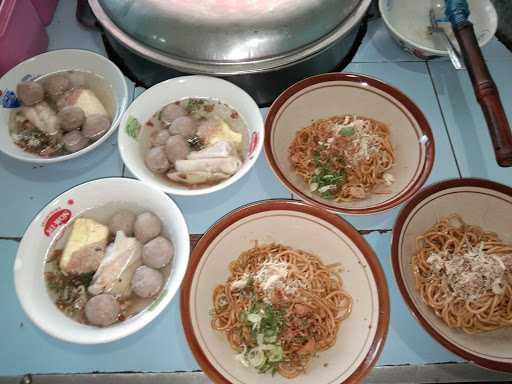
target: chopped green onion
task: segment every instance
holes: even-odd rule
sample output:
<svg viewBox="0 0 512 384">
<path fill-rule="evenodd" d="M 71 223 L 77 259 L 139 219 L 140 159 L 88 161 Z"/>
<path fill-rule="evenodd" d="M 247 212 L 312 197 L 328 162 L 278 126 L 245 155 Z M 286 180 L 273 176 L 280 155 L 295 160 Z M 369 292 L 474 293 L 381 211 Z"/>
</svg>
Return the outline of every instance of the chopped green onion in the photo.
<svg viewBox="0 0 512 384">
<path fill-rule="evenodd" d="M 347 126 L 342 128 L 338 131 L 338 133 L 339 135 L 344 136 L 351 136 L 355 134 L 355 128 L 352 126 Z"/>
<path fill-rule="evenodd" d="M 138 136 L 140 131 L 141 125 L 138 120 L 134 117 L 130 115 L 127 119 L 127 122 L 125 128 L 128 135 L 135 139 L 137 139 Z"/>
<path fill-rule="evenodd" d="M 329 200 L 331 200 L 335 198 L 335 194 L 333 194 L 333 193 L 329 191 L 324 193 L 320 196 L 323 198 Z"/>
<path fill-rule="evenodd" d="M 246 358 L 248 362 L 251 367 L 258 368 L 264 365 L 267 359 L 264 352 L 259 348 L 257 347 L 252 349 L 246 354 Z"/>
<path fill-rule="evenodd" d="M 281 346 L 276 346 L 276 347 L 269 351 L 267 355 L 269 361 L 272 362 L 278 362 L 282 360 L 283 356 L 283 351 Z"/>
<path fill-rule="evenodd" d="M 256 313 L 249 313 L 247 316 L 247 321 L 251 323 L 252 323 L 253 330 L 255 329 L 259 329 L 261 324 L 262 316 Z"/>
<path fill-rule="evenodd" d="M 266 336 L 264 337 L 264 341 L 267 343 L 275 343 L 277 340 L 277 336 L 275 335 L 271 335 L 273 336 Z"/>
</svg>

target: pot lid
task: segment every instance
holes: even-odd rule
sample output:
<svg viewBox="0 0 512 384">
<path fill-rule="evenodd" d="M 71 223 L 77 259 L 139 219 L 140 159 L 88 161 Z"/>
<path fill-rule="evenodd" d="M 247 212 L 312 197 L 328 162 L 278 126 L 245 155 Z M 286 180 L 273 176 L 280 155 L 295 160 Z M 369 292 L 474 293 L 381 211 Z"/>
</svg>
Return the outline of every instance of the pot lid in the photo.
<svg viewBox="0 0 512 384">
<path fill-rule="evenodd" d="M 272 59 L 304 48 L 328 35 L 345 21 L 364 0 L 123 0 L 89 0 L 93 11 L 107 30 L 116 29 L 119 36 L 119 30 L 137 44 L 155 50 L 160 54 L 198 63 L 244 63 Z"/>
</svg>

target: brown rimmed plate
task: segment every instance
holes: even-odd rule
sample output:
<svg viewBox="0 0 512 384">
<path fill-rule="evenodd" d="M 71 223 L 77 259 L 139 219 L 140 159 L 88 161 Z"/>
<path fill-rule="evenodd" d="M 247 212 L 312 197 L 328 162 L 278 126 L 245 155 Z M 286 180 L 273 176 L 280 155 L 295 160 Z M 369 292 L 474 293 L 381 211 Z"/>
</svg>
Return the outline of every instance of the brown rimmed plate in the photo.
<svg viewBox="0 0 512 384">
<path fill-rule="evenodd" d="M 389 325 L 389 301 L 387 285 L 380 263 L 369 245 L 353 227 L 342 219 L 325 211 L 297 201 L 271 200 L 252 204 L 238 209 L 224 217 L 211 227 L 194 248 L 181 293 L 181 316 L 187 340 L 196 359 L 206 374 L 216 383 L 260 384 L 285 382 L 326 384 L 357 383 L 371 370 L 382 350 Z M 209 312 L 212 307 L 212 294 L 215 287 L 225 281 L 229 274 L 228 269 L 229 263 L 238 257 L 241 252 L 254 246 L 257 240 L 260 244 L 276 242 L 316 254 L 327 264 L 340 262 L 344 269 L 342 276 L 345 288 L 354 298 L 352 313 L 341 325 L 336 344 L 330 349 L 320 353 L 318 358 L 313 361 L 306 373 L 292 380 L 286 379 L 278 375 L 262 375 L 242 366 L 234 357 L 236 353 L 231 349 L 225 336 L 211 328 Z"/>
<path fill-rule="evenodd" d="M 338 213 L 361 215 L 385 211 L 402 203 L 414 195 L 423 185 L 430 173 L 434 162 L 434 139 L 427 120 L 415 103 L 397 89 L 377 79 L 362 75 L 345 73 L 329 73 L 308 78 L 295 84 L 283 92 L 271 106 L 265 122 L 265 153 L 274 172 L 287 188 L 306 202 Z M 298 131 L 318 119 L 345 114 L 354 114 L 378 120 L 388 125 L 391 131 L 390 137 L 396 156 L 396 163 L 390 171 L 396 181 L 383 193 L 375 193 L 364 199 L 340 203 L 324 199 L 309 191 L 308 185 L 292 168 L 288 155 L 289 146 Z"/>
<path fill-rule="evenodd" d="M 486 180 L 476 179 L 456 179 L 441 182 L 424 189 L 410 200 L 401 211 L 393 229 L 392 250 L 391 255 L 394 274 L 398 287 L 406 303 L 420 324 L 433 338 L 452 352 L 469 361 L 490 369 L 512 372 L 512 328 L 504 329 L 476 335 L 468 335 L 461 331 L 450 328 L 440 319 L 433 312 L 416 293 L 413 273 L 410 260 L 415 252 L 415 238 L 422 234 L 440 218 L 451 213 L 458 213 L 467 223 L 477 225 L 487 230 L 496 232 L 504 242 L 512 243 L 512 188 Z"/>
</svg>

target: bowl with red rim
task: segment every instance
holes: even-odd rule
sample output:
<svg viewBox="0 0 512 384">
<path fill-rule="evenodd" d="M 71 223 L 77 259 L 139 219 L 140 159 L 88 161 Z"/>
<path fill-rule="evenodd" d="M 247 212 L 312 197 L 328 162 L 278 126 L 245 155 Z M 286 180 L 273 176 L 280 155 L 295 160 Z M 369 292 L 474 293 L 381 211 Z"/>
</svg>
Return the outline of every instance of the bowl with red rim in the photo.
<svg viewBox="0 0 512 384">
<path fill-rule="evenodd" d="M 22 308 L 35 325 L 48 334 L 63 341 L 80 344 L 100 344 L 117 340 L 132 334 L 143 328 L 153 320 L 165 309 L 177 292 L 187 269 L 189 257 L 190 243 L 187 225 L 181 211 L 168 195 L 140 181 L 126 178 L 113 177 L 94 180 L 76 186 L 60 194 L 39 211 L 27 228 L 19 245 L 13 269 L 16 293 Z M 123 208 L 139 213 L 145 211 L 153 212 L 162 221 L 162 234 L 172 241 L 175 251 L 171 266 L 171 272 L 160 293 L 148 307 L 135 315 L 106 327 L 97 327 L 75 321 L 59 310 L 51 298 L 44 278 L 45 264 L 52 245 L 73 222 L 75 218 L 86 215 L 94 208 L 100 208 L 105 215 L 100 221 L 106 222 L 116 209 Z"/>
<path fill-rule="evenodd" d="M 435 150 L 433 135 L 427 120 L 415 103 L 400 91 L 378 79 L 363 75 L 347 73 L 329 73 L 308 78 L 295 84 L 283 92 L 272 105 L 268 113 L 265 124 L 265 153 L 274 172 L 283 184 L 294 194 L 310 204 L 327 209 L 332 212 L 355 215 L 371 214 L 388 210 L 406 201 L 420 189 L 430 174 L 434 161 Z M 395 163 L 389 172 L 395 181 L 382 193 L 371 193 L 363 199 L 357 199 L 347 202 L 338 202 L 326 199 L 311 191 L 304 179 L 296 173 L 289 158 L 289 147 L 299 130 L 309 125 L 316 120 L 348 114 L 370 118 L 386 124 L 390 131 L 390 139 L 395 155 Z"/>
<path fill-rule="evenodd" d="M 330 348 L 318 353 L 308 366 L 305 372 L 291 380 L 295 383 L 360 383 L 377 361 L 385 341 L 389 324 L 389 298 L 386 280 L 378 259 L 369 245 L 359 233 L 343 219 L 324 210 L 298 201 L 284 200 L 267 200 L 244 206 L 229 213 L 212 226 L 196 245 L 191 256 L 191 261 L 181 289 L 181 316 L 187 340 L 196 359 L 203 370 L 214 383 L 254 384 L 281 383 L 288 380 L 278 375 L 262 374 L 243 366 L 234 356 L 238 353 L 232 349 L 225 335 L 211 328 L 212 297 L 215 287 L 225 282 L 230 272 L 230 263 L 238 258 L 242 252 L 258 245 L 276 243 L 317 255 L 325 265 L 341 264 L 343 289 L 352 296 L 353 303 L 350 315 L 339 325 L 336 341 Z"/>
<path fill-rule="evenodd" d="M 512 187 L 481 179 L 453 179 L 434 184 L 424 189 L 410 200 L 401 210 L 394 226 L 391 248 L 391 260 L 396 283 L 405 302 L 421 326 L 438 342 L 450 351 L 467 360 L 489 369 L 512 372 L 512 352 L 510 348 L 512 341 L 512 331 L 511 327 L 475 334 L 468 334 L 459 329 L 449 327 L 422 299 L 416 289 L 412 258 L 417 251 L 416 238 L 424 233 L 441 218 L 453 214 L 458 214 L 466 224 L 480 226 L 483 230 L 496 233 L 503 242 L 512 244 Z"/>
</svg>

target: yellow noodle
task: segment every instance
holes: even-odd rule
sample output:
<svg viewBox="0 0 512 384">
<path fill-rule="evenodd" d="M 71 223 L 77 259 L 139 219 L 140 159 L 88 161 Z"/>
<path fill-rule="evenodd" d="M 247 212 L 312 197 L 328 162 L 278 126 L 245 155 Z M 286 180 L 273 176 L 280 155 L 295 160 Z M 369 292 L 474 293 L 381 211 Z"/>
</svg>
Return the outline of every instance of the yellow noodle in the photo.
<svg viewBox="0 0 512 384">
<path fill-rule="evenodd" d="M 459 215 L 453 214 L 440 220 L 423 234 L 416 239 L 417 250 L 412 259 L 412 266 L 415 278 L 415 287 L 421 298 L 449 327 L 462 329 L 466 333 L 472 334 L 495 330 L 512 325 L 512 246 L 501 241 L 495 233 L 485 231 L 477 226 L 466 224 Z M 447 275 L 435 273 L 432 264 L 427 261 L 432 254 L 438 254 L 447 259 L 462 257 L 466 249 L 473 249 L 482 247 L 488 257 L 499 257 L 506 267 L 502 281 L 504 287 L 503 294 L 496 294 L 490 289 L 474 298 L 464 298 L 454 293 L 450 286 Z"/>
<path fill-rule="evenodd" d="M 340 171 L 346 173 L 346 182 L 334 192 L 334 200 L 338 202 L 345 202 L 365 198 L 372 193 L 384 193 L 375 191 L 378 185 L 387 185 L 383 175 L 393 167 L 395 159 L 395 154 L 390 141 L 390 130 L 385 124 L 369 118 L 344 115 L 317 120 L 310 125 L 299 130 L 289 147 L 289 158 L 294 170 L 309 184 L 314 176 L 317 168 L 315 161 L 315 154 L 320 154 L 321 161 L 329 161 L 329 159 L 342 158 L 341 162 L 329 162 L 334 171 Z M 376 138 L 376 150 L 359 160 L 355 154 L 361 149 L 361 145 L 355 142 L 354 135 L 344 136 L 337 134 L 333 131 L 333 127 L 351 122 L 358 118 L 368 123 L 368 132 Z"/>
<path fill-rule="evenodd" d="M 229 265 L 230 275 L 225 283 L 217 286 L 213 293 L 213 316 L 210 324 L 216 330 L 224 332 L 232 348 L 240 353 L 246 345 L 251 346 L 250 327 L 240 321 L 242 311 L 248 310 L 255 299 L 231 288 L 233 282 L 238 281 L 247 276 L 255 276 L 265 263 L 269 261 L 286 263 L 287 274 L 283 282 L 285 286 L 299 282 L 301 286 L 290 293 L 277 287 L 272 293 L 271 300 L 272 306 L 282 311 L 283 321 L 278 340 L 284 352 L 283 361 L 279 364 L 277 372 L 284 377 L 292 378 L 302 374 L 317 352 L 330 348 L 335 342 L 340 325 L 350 314 L 353 299 L 344 289 L 341 277 L 337 269 L 338 264 L 327 266 L 315 255 L 278 244 L 256 246 L 244 252 Z M 255 288 L 256 300 L 268 299 L 268 293 L 259 288 Z M 315 346 L 307 354 L 301 349 L 308 343 Z M 297 305 L 302 305 L 307 313 L 297 314 Z"/>
</svg>

